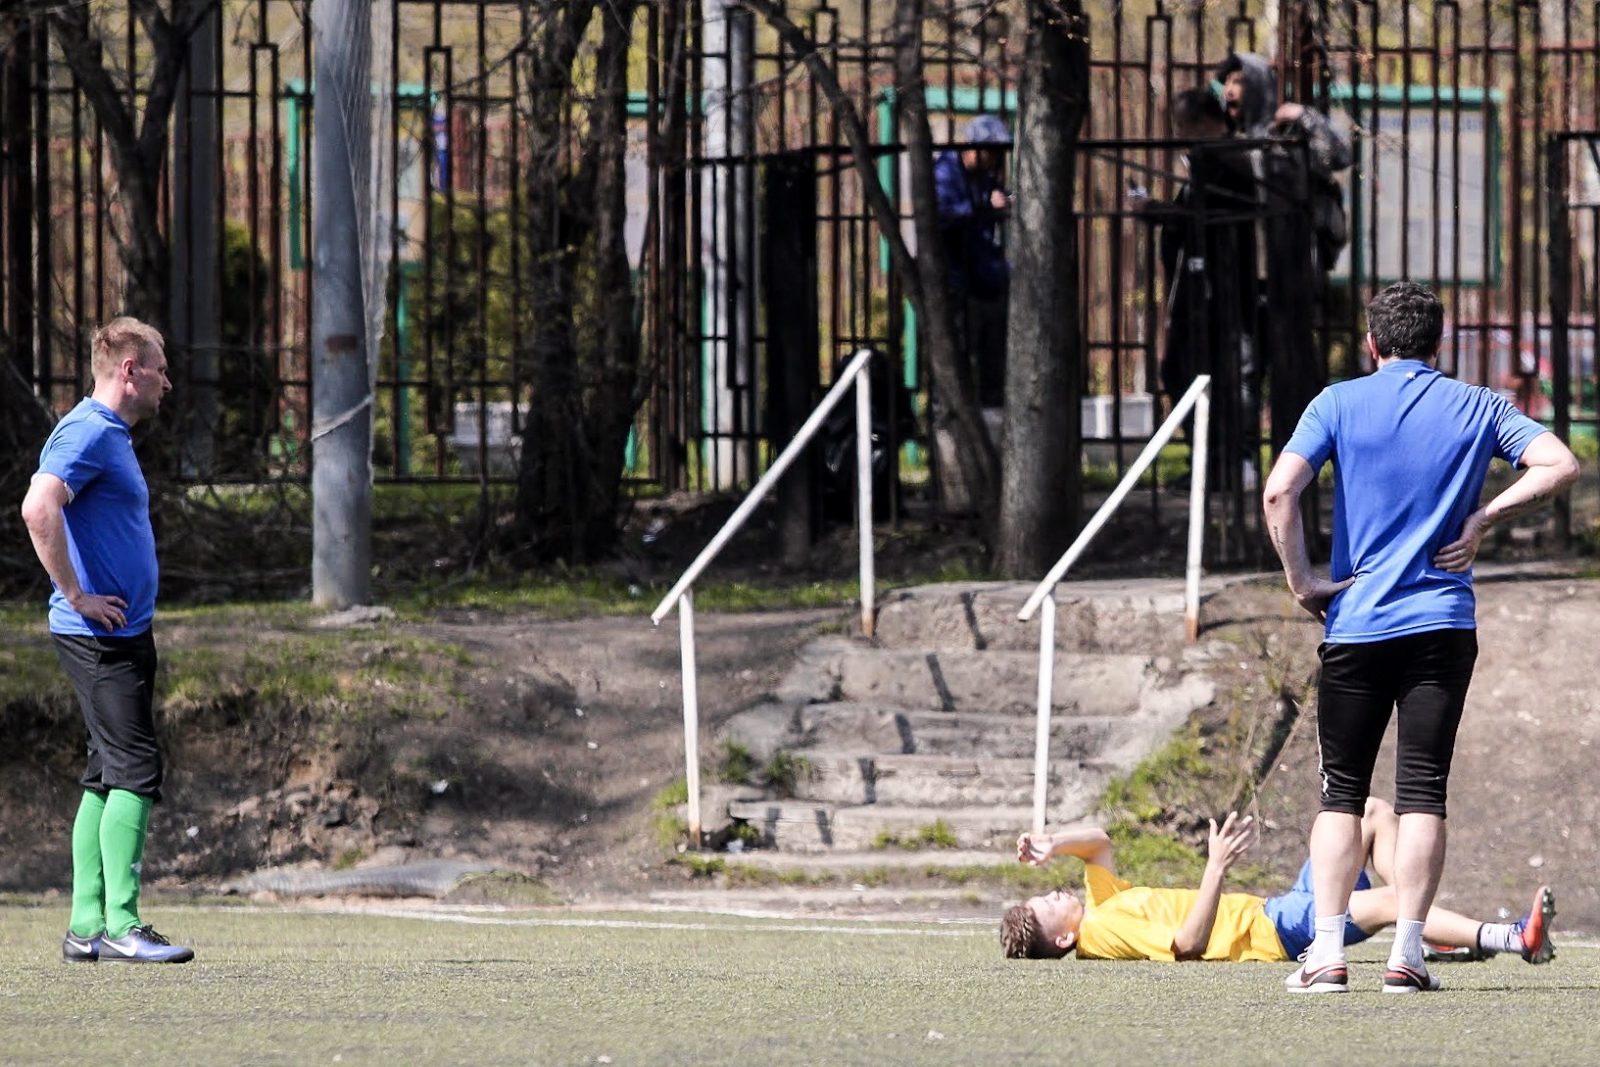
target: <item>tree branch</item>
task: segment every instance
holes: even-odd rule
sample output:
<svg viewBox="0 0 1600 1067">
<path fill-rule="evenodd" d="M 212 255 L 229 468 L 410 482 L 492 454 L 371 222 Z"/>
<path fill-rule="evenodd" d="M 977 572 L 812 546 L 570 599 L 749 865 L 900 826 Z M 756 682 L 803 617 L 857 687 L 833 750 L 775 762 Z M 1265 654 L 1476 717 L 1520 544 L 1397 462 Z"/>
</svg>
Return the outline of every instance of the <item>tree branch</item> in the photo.
<svg viewBox="0 0 1600 1067">
<path fill-rule="evenodd" d="M 816 80 L 845 131 L 868 205 L 888 246 L 891 258 L 907 289 L 907 296 L 919 311 L 923 308 L 923 288 L 913 257 L 903 239 L 898 213 L 883 189 L 873 168 L 875 157 L 862 116 L 841 86 L 815 41 L 790 19 L 774 0 L 740 0 L 743 5 L 762 17 L 778 32 L 780 39 L 806 66 Z"/>
</svg>

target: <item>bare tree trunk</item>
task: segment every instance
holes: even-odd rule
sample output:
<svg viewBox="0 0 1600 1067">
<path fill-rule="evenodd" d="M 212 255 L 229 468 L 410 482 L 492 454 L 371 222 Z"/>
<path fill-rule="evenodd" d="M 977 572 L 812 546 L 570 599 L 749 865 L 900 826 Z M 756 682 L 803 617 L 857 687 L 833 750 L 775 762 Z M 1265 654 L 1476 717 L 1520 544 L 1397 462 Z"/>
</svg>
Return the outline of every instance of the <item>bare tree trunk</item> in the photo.
<svg viewBox="0 0 1600 1067">
<path fill-rule="evenodd" d="M 586 560 L 604 555 L 617 541 L 620 485 L 628 433 L 641 398 L 635 300 L 625 242 L 626 66 L 637 0 L 615 0 L 601 9 L 588 0 L 548 11 L 541 47 L 534 49 L 527 129 L 531 161 L 527 184 L 530 261 L 531 400 L 524 434 L 512 538 L 539 558 Z M 564 116 L 573 93 L 575 63 L 589 23 L 599 9 L 603 30 L 594 70 L 594 95 L 578 167 L 572 171 L 563 156 Z M 585 265 L 592 267 L 592 282 L 579 281 Z"/>
<path fill-rule="evenodd" d="M 1083 353 L 1078 297 L 1077 217 L 1074 212 L 1075 148 L 1087 105 L 1089 58 L 1081 2 L 1070 0 L 1064 5 L 1038 0 L 1031 9 L 1025 52 L 1018 151 L 1017 207 L 1009 316 L 1009 345 L 1006 390 L 1007 447 L 1005 451 L 996 562 L 1001 573 L 1017 578 L 1041 576 L 1055 562 L 1077 529 L 1082 490 L 1080 405 Z"/>
<path fill-rule="evenodd" d="M 169 325 L 171 309 L 171 251 L 161 227 L 161 177 L 170 138 L 170 122 L 188 52 L 187 40 L 217 0 L 172 0 L 167 12 L 154 0 L 130 0 L 129 11 L 145 31 L 151 54 L 140 75 L 148 80 L 138 115 L 105 61 L 104 44 L 90 20 L 90 4 L 49 4 L 46 9 L 62 55 L 101 126 L 116 169 L 119 197 L 126 215 L 126 230 L 117 235 L 119 256 L 124 270 L 123 311 L 163 330 Z M 172 352 L 180 361 L 185 354 Z"/>
<path fill-rule="evenodd" d="M 888 248 L 891 261 L 923 328 L 935 390 L 943 401 L 955 445 L 958 475 L 974 492 L 979 516 L 992 516 L 996 509 L 982 502 L 995 500 L 998 487 L 998 460 L 981 422 L 972 373 L 964 372 L 955 341 L 947 272 L 937 231 L 936 200 L 933 193 L 931 140 L 923 95 L 921 0 L 896 0 L 897 82 L 906 113 L 913 191 L 913 213 L 918 236 L 918 255 L 913 257 L 902 236 L 897 210 L 883 189 L 875 169 L 876 158 L 860 112 L 838 82 L 814 40 L 801 30 L 774 0 L 742 0 L 777 31 L 782 42 L 806 66 L 832 108 L 850 146 L 866 203 Z"/>
<path fill-rule="evenodd" d="M 0 333 L 0 499 L 7 503 L 0 511 L 0 594 L 43 579 L 44 573 L 35 563 L 28 536 L 15 503 L 21 499 L 36 468 L 40 450 L 51 427 L 51 415 L 35 394 L 7 346 L 5 336 Z"/>
<path fill-rule="evenodd" d="M 535 555 L 565 558 L 580 536 L 569 519 L 579 512 L 577 474 L 581 445 L 581 412 L 577 403 L 577 342 L 573 320 L 577 233 L 566 203 L 569 193 L 563 144 L 563 118 L 572 89 L 573 65 L 594 8 L 593 0 L 563 6 L 547 5 L 540 42 L 529 49 L 530 67 L 527 132 L 529 157 L 525 186 L 528 215 L 529 265 L 530 404 L 524 428 L 515 510 L 514 538 L 531 546 Z"/>
<path fill-rule="evenodd" d="M 587 474 L 590 487 L 584 541 L 592 550 L 608 551 L 618 536 L 618 508 L 629 433 L 644 395 L 641 387 L 636 302 L 625 238 L 627 176 L 625 170 L 627 146 L 628 52 L 637 0 L 612 0 L 603 11 L 602 40 L 596 66 L 595 98 L 590 111 L 590 157 L 594 165 L 594 268 L 593 313 L 596 323 L 592 401 L 586 420 L 590 462 Z"/>
<path fill-rule="evenodd" d="M 955 443 L 956 475 L 967 491 L 970 505 L 985 527 L 985 540 L 992 544 L 1000 485 L 1000 459 L 994 442 L 990 440 L 979 409 L 974 373 L 956 336 L 952 289 L 937 217 L 937 196 L 933 171 L 934 153 L 925 100 L 922 56 L 924 0 L 896 0 L 895 31 L 896 74 L 911 185 L 914 224 L 918 251 L 915 265 L 922 297 L 917 319 L 932 378 L 934 397 L 934 430 L 948 432 Z"/>
</svg>

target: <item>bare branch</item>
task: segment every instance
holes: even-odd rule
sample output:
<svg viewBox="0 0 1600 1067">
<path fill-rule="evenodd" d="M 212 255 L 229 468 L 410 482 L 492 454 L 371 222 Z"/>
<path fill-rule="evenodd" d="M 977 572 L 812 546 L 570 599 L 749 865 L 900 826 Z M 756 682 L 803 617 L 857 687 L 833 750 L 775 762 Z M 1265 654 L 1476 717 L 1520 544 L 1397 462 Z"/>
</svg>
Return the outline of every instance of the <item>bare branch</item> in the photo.
<svg viewBox="0 0 1600 1067">
<path fill-rule="evenodd" d="M 775 0 L 741 0 L 742 4 L 763 18 L 777 31 L 782 42 L 809 69 L 828 100 L 835 116 L 843 126 L 868 205 L 888 246 L 891 258 L 905 285 L 914 307 L 923 307 L 923 287 L 912 256 L 901 235 L 899 215 L 881 185 L 874 169 L 875 155 L 861 114 L 839 83 L 817 43 L 787 16 Z"/>
</svg>

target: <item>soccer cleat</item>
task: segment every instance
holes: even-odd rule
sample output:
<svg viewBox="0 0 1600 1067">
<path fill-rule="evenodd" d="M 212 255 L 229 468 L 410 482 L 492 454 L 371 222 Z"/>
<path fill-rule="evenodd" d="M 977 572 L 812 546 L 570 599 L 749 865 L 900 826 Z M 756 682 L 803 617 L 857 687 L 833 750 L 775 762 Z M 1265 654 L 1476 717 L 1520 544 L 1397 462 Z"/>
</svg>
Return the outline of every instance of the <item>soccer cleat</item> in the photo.
<svg viewBox="0 0 1600 1067">
<path fill-rule="evenodd" d="M 1386 969 L 1383 980 L 1383 992 L 1387 994 L 1409 994 L 1428 991 L 1438 991 L 1441 986 L 1439 979 L 1429 973 L 1425 967 L 1418 969 L 1402 964 L 1392 964 Z"/>
<path fill-rule="evenodd" d="M 120 938 L 105 937 L 101 941 L 99 959 L 106 962 L 180 963 L 192 961 L 194 954 L 190 948 L 172 945 L 168 939 L 158 933 L 148 924 L 134 928 Z"/>
<path fill-rule="evenodd" d="M 1309 969 L 1303 965 L 1285 979 L 1285 987 L 1288 992 L 1313 994 L 1332 993 L 1344 993 L 1349 991 L 1347 964 L 1342 960 L 1313 969 Z"/>
<path fill-rule="evenodd" d="M 1556 913 L 1553 891 L 1550 886 L 1539 886 L 1531 911 L 1516 924 L 1521 942 L 1521 956 L 1526 962 L 1536 965 L 1546 963 L 1554 957 L 1555 950 L 1549 936 L 1551 924 Z"/>
<path fill-rule="evenodd" d="M 63 939 L 62 950 L 63 961 L 71 963 L 84 962 L 95 962 L 99 959 L 100 949 L 103 938 L 103 934 L 97 934 L 90 937 L 83 937 L 76 935 L 69 930 Z"/>
<path fill-rule="evenodd" d="M 1424 961 L 1428 963 L 1439 962 L 1480 962 L 1493 958 L 1497 953 L 1493 950 L 1475 946 L 1450 946 L 1424 942 Z"/>
</svg>

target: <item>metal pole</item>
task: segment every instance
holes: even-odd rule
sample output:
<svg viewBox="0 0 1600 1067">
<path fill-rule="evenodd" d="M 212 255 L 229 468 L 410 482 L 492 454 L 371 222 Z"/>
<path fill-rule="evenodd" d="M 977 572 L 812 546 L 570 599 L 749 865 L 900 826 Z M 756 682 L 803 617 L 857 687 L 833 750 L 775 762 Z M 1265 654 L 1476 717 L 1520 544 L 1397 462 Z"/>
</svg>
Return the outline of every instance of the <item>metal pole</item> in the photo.
<svg viewBox="0 0 1600 1067">
<path fill-rule="evenodd" d="M 1185 626 L 1186 642 L 1193 643 L 1198 639 L 1200 588 L 1206 508 L 1206 482 L 1210 412 L 1210 396 L 1208 387 L 1196 399 L 1194 410 L 1190 505 L 1185 590 Z"/>
<path fill-rule="evenodd" d="M 1056 602 L 1053 591 L 1041 601 L 1038 694 L 1033 806 L 1033 833 L 1042 835 L 1046 821 L 1046 803 L 1049 769 L 1049 753 L 1053 694 L 1053 665 L 1055 648 Z"/>
<path fill-rule="evenodd" d="M 1169 415 L 1136 458 L 1121 481 L 1067 550 L 1035 588 L 1018 615 L 1019 620 L 1028 621 L 1044 599 L 1052 590 L 1129 493 L 1140 476 L 1153 462 L 1160 450 L 1174 434 L 1178 424 L 1196 404 L 1200 395 L 1209 388 L 1212 378 L 1207 375 L 1200 375 L 1178 401 Z"/>
<path fill-rule="evenodd" d="M 698 704 L 695 654 L 692 589 L 684 592 L 678 601 L 680 621 L 680 642 L 682 665 L 683 704 L 689 836 L 690 847 L 697 850 L 701 847 L 700 783 L 698 745 Z"/>
<path fill-rule="evenodd" d="M 772 486 L 795 460 L 839 401 L 845 390 L 853 385 L 853 377 L 860 372 L 872 353 L 871 349 L 861 349 L 823 399 L 728 520 L 696 558 L 652 613 L 652 622 L 658 624 L 677 600 L 692 584 L 765 497 Z"/>
<path fill-rule="evenodd" d="M 856 462 L 858 486 L 858 533 L 860 564 L 860 595 L 862 634 L 870 639 L 875 629 L 875 575 L 873 549 L 872 434 L 870 396 L 870 374 L 864 369 L 856 374 Z"/>
<path fill-rule="evenodd" d="M 320 0 L 312 7 L 316 97 L 313 114 L 313 247 L 312 384 L 313 603 L 319 607 L 344 608 L 370 599 L 372 399 L 366 349 L 367 323 L 364 311 L 360 219 L 367 189 L 357 187 L 352 152 L 370 150 L 370 0 Z"/>
</svg>

